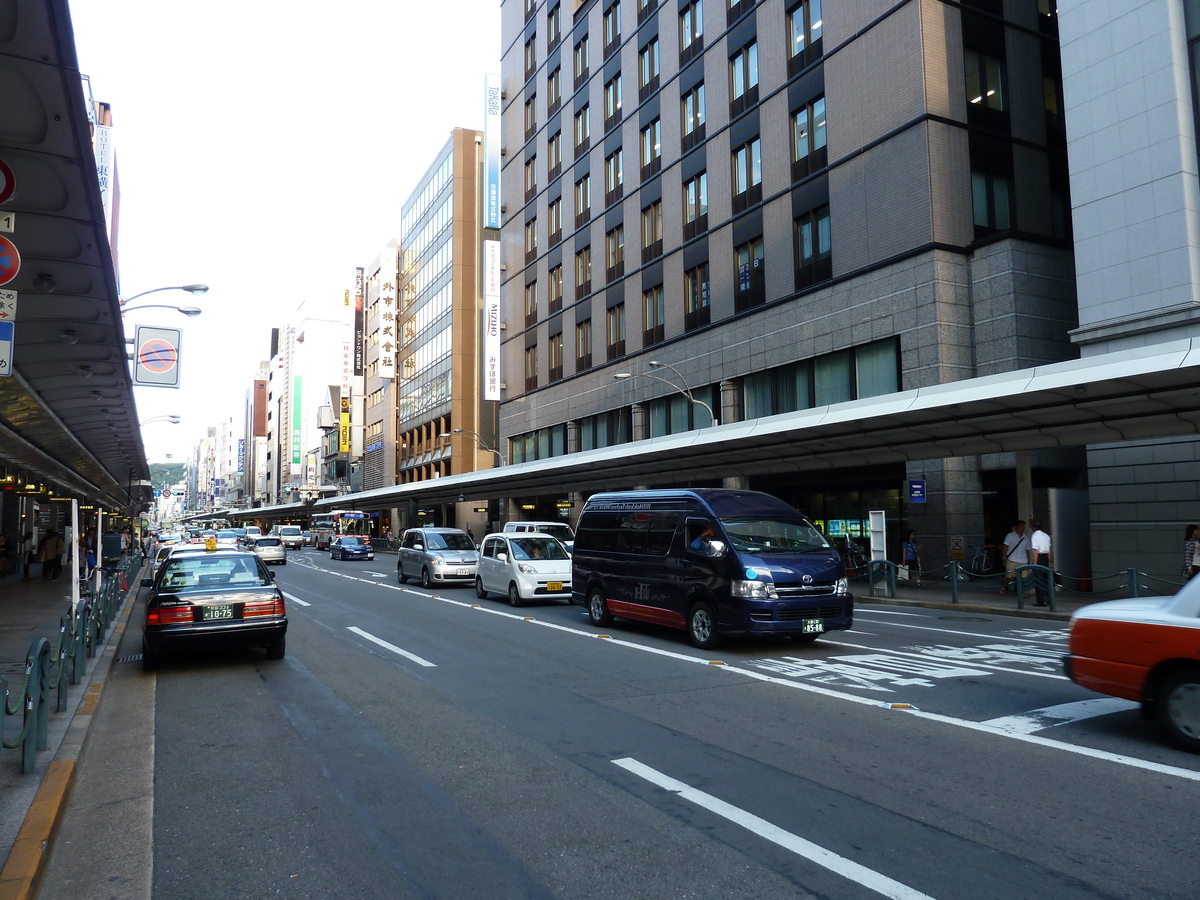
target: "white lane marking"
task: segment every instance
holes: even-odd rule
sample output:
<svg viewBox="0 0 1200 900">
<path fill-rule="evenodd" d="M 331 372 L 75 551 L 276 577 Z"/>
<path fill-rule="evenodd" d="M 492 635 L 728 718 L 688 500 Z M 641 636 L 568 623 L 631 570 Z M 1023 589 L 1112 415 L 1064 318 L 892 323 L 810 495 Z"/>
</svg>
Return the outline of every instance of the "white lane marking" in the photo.
<svg viewBox="0 0 1200 900">
<path fill-rule="evenodd" d="M 383 573 L 367 571 L 364 574 L 375 577 L 388 577 L 388 573 Z"/>
<path fill-rule="evenodd" d="M 1105 697 L 1063 704 L 1032 710 L 1021 714 L 990 719 L 982 723 L 1012 733 L 1029 734 L 1052 727 L 1137 708 L 1140 704 L 1125 699 Z"/>
<path fill-rule="evenodd" d="M 909 617 L 932 618 L 926 614 L 919 614 L 874 608 L 869 610 L 863 609 L 860 610 L 856 608 L 856 611 L 865 612 L 882 615 L 889 615 Z"/>
<path fill-rule="evenodd" d="M 354 626 L 347 626 L 349 630 L 379 645 L 422 666 L 429 667 L 435 667 L 437 665 L 417 655 L 398 647 L 367 632 Z"/>
<path fill-rule="evenodd" d="M 851 629 L 846 631 L 847 634 L 853 634 L 869 636 L 877 636 L 877 634 L 875 633 L 857 630 L 858 629 Z"/>
<path fill-rule="evenodd" d="M 445 597 L 429 595 L 394 585 L 379 584 L 391 590 L 405 590 L 463 608 L 474 608 L 499 616 L 611 644 L 652 654 L 703 665 L 764 682 L 865 706 L 880 708 L 878 699 L 858 696 L 812 684 L 782 678 L 700 657 L 663 650 L 612 637 L 602 637 L 596 633 L 544 621 Z M 1030 734 L 1020 734 L 983 723 L 922 711 L 915 708 L 896 710 L 888 711 L 897 711 L 924 719 L 1065 752 L 1193 781 L 1200 782 L 1200 772 L 1091 748 Z"/>
<path fill-rule="evenodd" d="M 942 633 L 968 636 L 978 638 L 994 637 L 976 632 L 969 632 L 950 629 L 916 625 L 894 622 L 879 622 L 878 624 L 886 624 L 892 627 L 914 629 Z M 1044 643 L 1053 645 L 1057 642 L 1047 640 L 1040 640 L 1029 638 L 1013 638 L 1032 643 Z M 1002 639 L 1002 635 L 996 635 L 994 639 Z M 860 618 L 856 613 L 855 619 Z"/>
<path fill-rule="evenodd" d="M 654 784 L 739 826 L 838 875 L 894 900 L 931 900 L 929 896 L 783 829 L 760 817 L 670 777 L 630 757 L 613 760 L 615 765 Z"/>
<path fill-rule="evenodd" d="M 918 659 L 946 659 L 947 657 L 936 654 L 916 653 L 911 653 L 895 650 L 883 650 L 879 648 L 847 642 L 833 640 L 823 637 L 822 642 L 839 646 L 885 653 L 890 655 L 910 657 Z M 1028 675 L 1059 680 L 1069 680 L 1066 676 L 1045 672 L 1014 669 L 978 661 L 974 659 L 961 660 L 975 667 L 1023 675 Z"/>
<path fill-rule="evenodd" d="M 312 604 L 286 592 L 282 592 L 285 599 L 305 607 L 311 606 Z"/>
</svg>

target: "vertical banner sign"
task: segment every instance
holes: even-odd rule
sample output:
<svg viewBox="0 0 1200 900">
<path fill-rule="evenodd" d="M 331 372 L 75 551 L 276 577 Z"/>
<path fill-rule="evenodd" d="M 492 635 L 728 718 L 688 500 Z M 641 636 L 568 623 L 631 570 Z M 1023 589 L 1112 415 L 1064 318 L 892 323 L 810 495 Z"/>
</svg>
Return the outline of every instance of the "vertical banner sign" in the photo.
<svg viewBox="0 0 1200 900">
<path fill-rule="evenodd" d="M 2 321 L 0 325 L 0 377 L 12 375 L 12 361 L 15 327 L 11 321 Z"/>
<path fill-rule="evenodd" d="M 245 468 L 245 438 L 240 438 L 237 443 L 237 474 L 244 474 Z"/>
<path fill-rule="evenodd" d="M 339 442 L 339 453 L 347 453 L 351 450 L 350 437 L 350 398 L 348 394 L 343 394 L 340 401 Z"/>
<path fill-rule="evenodd" d="M 341 391 L 344 396 L 349 392 L 353 370 L 353 330 L 354 306 L 350 290 L 344 290 L 342 309 L 343 333 L 341 368 Z"/>
<path fill-rule="evenodd" d="M 96 125 L 94 133 L 94 152 L 96 161 L 98 178 L 104 212 L 107 225 L 111 228 L 112 220 L 113 180 L 113 153 L 111 127 L 103 125 Z"/>
<path fill-rule="evenodd" d="M 291 401 L 292 423 L 291 448 L 291 461 L 293 466 L 299 466 L 302 461 L 301 439 L 302 431 L 302 376 L 296 375 L 293 379 L 293 388 Z"/>
<path fill-rule="evenodd" d="M 485 269 L 484 276 L 483 363 L 483 388 L 485 400 L 500 400 L 501 371 L 500 366 L 500 241 L 484 241 L 484 255 Z"/>
<path fill-rule="evenodd" d="M 135 354 L 134 383 L 138 385 L 178 388 L 180 384 L 179 375 L 179 359 L 181 332 L 177 329 L 148 326 L 137 326 L 135 334 Z"/>
<path fill-rule="evenodd" d="M 386 248 L 381 254 L 381 265 L 378 278 L 379 282 L 380 325 L 379 358 L 378 373 L 381 378 L 395 380 L 396 354 L 399 349 L 396 340 L 396 328 L 398 264 L 398 254 L 396 248 Z"/>
<path fill-rule="evenodd" d="M 484 122 L 485 174 L 484 208 L 483 213 L 485 229 L 497 229 L 501 228 L 500 200 L 501 101 L 501 80 L 499 74 L 486 74 L 485 79 L 485 118 Z"/>
<path fill-rule="evenodd" d="M 357 377 L 364 376 L 364 342 L 365 338 L 364 305 L 365 294 L 364 290 L 365 282 L 364 268 L 358 266 L 356 270 L 354 310 L 354 363 L 353 374 Z"/>
<path fill-rule="evenodd" d="M 0 321 L 15 321 L 17 317 L 17 308 L 18 292 L 4 289 L 0 289 Z"/>
</svg>

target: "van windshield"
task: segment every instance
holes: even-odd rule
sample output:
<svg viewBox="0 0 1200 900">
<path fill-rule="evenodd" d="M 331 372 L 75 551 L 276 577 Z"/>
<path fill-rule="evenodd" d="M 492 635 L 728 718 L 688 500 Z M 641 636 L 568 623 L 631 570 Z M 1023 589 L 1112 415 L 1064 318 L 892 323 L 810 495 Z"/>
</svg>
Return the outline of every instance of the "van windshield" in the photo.
<svg viewBox="0 0 1200 900">
<path fill-rule="evenodd" d="M 780 553 L 810 552 L 831 549 L 831 545 L 820 532 L 804 518 L 750 517 L 738 517 L 720 519 L 736 551 L 758 555 Z"/>
</svg>

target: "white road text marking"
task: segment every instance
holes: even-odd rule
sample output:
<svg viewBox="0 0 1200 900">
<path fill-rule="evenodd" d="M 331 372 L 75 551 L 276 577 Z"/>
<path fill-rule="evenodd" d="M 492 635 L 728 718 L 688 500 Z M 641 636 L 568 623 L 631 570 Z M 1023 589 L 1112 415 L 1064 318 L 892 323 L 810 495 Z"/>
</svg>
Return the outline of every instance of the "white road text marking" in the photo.
<svg viewBox="0 0 1200 900">
<path fill-rule="evenodd" d="M 349 630 L 380 646 L 385 648 L 422 666 L 429 667 L 435 667 L 437 665 L 417 655 L 396 646 L 354 626 L 347 626 Z"/>
<path fill-rule="evenodd" d="M 1133 701 L 1117 698 L 1096 698 L 1032 710 L 1021 714 L 991 719 L 983 723 L 1010 733 L 1029 734 L 1051 727 L 1138 708 L 1139 704 Z"/>
</svg>

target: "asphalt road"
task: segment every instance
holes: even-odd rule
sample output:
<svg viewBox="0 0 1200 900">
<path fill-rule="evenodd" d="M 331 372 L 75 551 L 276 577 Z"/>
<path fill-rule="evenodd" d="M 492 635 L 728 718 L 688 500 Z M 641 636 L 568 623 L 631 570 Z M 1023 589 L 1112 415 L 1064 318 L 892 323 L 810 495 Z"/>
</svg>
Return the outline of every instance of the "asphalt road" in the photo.
<svg viewBox="0 0 1200 900">
<path fill-rule="evenodd" d="M 499 598 L 478 601 L 470 588 L 400 588 L 390 558 L 345 563 L 305 550 L 276 572 L 289 601 L 288 657 L 268 662 L 260 650 L 184 657 L 144 676 L 131 660 L 110 690 L 149 692 L 151 710 L 126 717 L 126 744 L 140 749 L 153 773 L 152 804 L 141 804 L 145 836 L 110 854 L 151 877 L 119 881 L 103 852 L 89 858 L 85 846 L 112 811 L 104 802 L 72 806 L 43 896 L 86 896 L 89 877 L 104 896 L 204 897 L 621 898 L 929 897 L 936 898 L 1194 898 L 1200 891 L 1195 855 L 1200 758 L 1172 748 L 1127 704 L 1083 691 L 1060 675 L 1066 626 L 1034 620 L 859 605 L 854 629 L 805 646 L 782 640 L 743 642 L 705 653 L 668 630 L 616 620 L 602 638 L 581 609 L 551 602 L 514 610 Z M 105 776 L 90 749 L 79 776 L 83 796 Z M 120 653 L 137 653 L 138 630 L 131 628 Z"/>
</svg>

